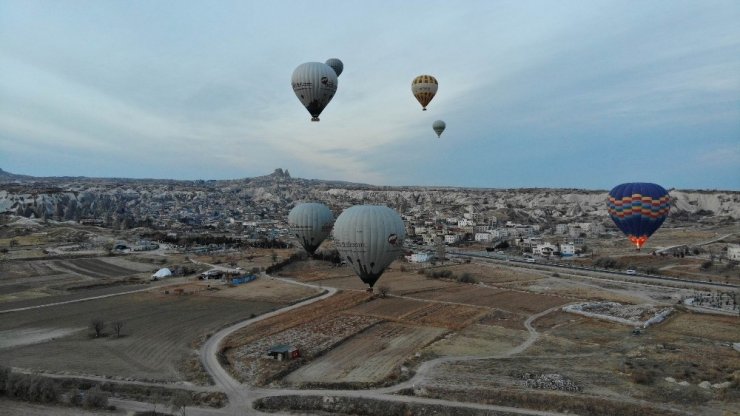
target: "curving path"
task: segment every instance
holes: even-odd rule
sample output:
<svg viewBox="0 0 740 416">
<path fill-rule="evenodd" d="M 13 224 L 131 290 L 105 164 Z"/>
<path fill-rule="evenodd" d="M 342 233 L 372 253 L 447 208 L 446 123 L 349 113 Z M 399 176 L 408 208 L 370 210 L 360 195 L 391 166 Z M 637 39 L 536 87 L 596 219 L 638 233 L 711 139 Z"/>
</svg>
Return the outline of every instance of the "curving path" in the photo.
<svg viewBox="0 0 740 416">
<path fill-rule="evenodd" d="M 338 289 L 324 287 L 282 278 L 274 278 L 288 283 L 328 290 L 325 294 L 236 324 L 218 331 L 203 346 L 200 354 L 201 360 L 206 370 L 212 377 L 217 388 L 222 389 L 229 397 L 229 405 L 220 411 L 229 414 L 263 414 L 252 407 L 254 401 L 262 397 L 293 395 L 307 396 L 326 395 L 363 398 L 390 401 L 409 402 L 505 412 L 528 415 L 561 415 L 561 413 L 531 410 L 512 407 L 460 402 L 429 398 L 392 394 L 399 391 L 427 381 L 432 370 L 439 365 L 450 362 L 506 358 L 524 351 L 537 341 L 539 334 L 532 325 L 533 321 L 560 308 L 561 306 L 551 308 L 529 317 L 524 324 L 530 336 L 521 344 L 502 354 L 487 356 L 471 356 L 443 357 L 425 362 L 419 367 L 411 379 L 393 386 L 381 388 L 364 390 L 286 389 L 272 389 L 258 388 L 241 383 L 230 375 L 221 365 L 218 359 L 220 345 L 231 334 L 258 321 L 328 298 L 336 293 Z"/>
</svg>

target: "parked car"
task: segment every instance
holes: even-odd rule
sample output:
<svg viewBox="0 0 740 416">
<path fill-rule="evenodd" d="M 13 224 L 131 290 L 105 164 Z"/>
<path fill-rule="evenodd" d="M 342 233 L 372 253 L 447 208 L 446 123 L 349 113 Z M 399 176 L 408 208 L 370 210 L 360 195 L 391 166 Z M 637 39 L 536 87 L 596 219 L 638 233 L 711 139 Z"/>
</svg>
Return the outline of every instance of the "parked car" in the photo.
<svg viewBox="0 0 740 416">
<path fill-rule="evenodd" d="M 631 275 L 635 275 L 636 273 L 636 271 L 632 269 L 628 269 L 627 271 L 626 269 L 626 274 Z"/>
</svg>

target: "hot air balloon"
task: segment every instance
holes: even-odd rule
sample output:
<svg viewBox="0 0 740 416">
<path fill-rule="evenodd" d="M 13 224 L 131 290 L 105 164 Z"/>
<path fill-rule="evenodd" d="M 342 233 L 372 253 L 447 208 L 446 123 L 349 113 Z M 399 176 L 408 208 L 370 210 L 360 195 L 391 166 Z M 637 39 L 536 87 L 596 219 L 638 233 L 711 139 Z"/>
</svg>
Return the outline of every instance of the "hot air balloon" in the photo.
<svg viewBox="0 0 740 416">
<path fill-rule="evenodd" d="M 340 76 L 343 71 L 343 62 L 340 60 L 336 58 L 331 58 L 326 61 L 325 64 L 331 67 L 335 72 L 338 78 L 339 75 Z"/>
<path fill-rule="evenodd" d="M 288 216 L 288 223 L 291 231 L 296 237 L 308 253 L 312 255 L 327 236 L 330 234 L 334 220 L 333 212 L 325 205 L 320 203 L 303 203 L 295 206 L 290 212 Z"/>
<path fill-rule="evenodd" d="M 336 73 L 332 68 L 325 64 L 317 62 L 309 62 L 299 65 L 293 72 L 291 81 L 293 90 L 296 95 L 312 116 L 311 121 L 320 121 L 319 116 L 324 109 L 331 100 L 336 92 L 338 84 Z"/>
<path fill-rule="evenodd" d="M 442 133 L 444 131 L 446 127 L 446 123 L 444 121 L 440 120 L 436 120 L 433 124 L 433 129 L 440 138 Z"/>
<path fill-rule="evenodd" d="M 405 236 L 405 225 L 397 212 L 385 206 L 359 205 L 346 209 L 336 220 L 333 233 L 336 247 L 340 254 L 341 258 L 347 262 L 364 283 L 368 284 L 370 291 L 387 266 L 397 258 L 402 251 L 402 247 Z"/>
<path fill-rule="evenodd" d="M 412 82 L 412 93 L 423 107 L 423 111 L 426 111 L 426 107 L 434 97 L 438 88 L 438 82 L 432 75 L 419 75 Z"/>
<path fill-rule="evenodd" d="M 609 214 L 617 226 L 639 250 L 647 240 L 662 224 L 668 215 L 670 207 L 670 197 L 665 189 L 657 184 L 649 183 L 625 183 L 615 187 L 609 192 L 607 204 Z"/>
</svg>

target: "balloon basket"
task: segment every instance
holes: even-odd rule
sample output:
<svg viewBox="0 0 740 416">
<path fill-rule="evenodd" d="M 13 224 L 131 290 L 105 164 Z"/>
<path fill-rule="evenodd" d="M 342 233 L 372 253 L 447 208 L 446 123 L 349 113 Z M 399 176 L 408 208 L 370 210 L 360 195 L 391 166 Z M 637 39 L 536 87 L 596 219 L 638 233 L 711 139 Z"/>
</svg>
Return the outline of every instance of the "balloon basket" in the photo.
<svg viewBox="0 0 740 416">
<path fill-rule="evenodd" d="M 319 117 L 312 117 L 311 120 L 313 122 L 318 122 L 320 121 Z"/>
</svg>

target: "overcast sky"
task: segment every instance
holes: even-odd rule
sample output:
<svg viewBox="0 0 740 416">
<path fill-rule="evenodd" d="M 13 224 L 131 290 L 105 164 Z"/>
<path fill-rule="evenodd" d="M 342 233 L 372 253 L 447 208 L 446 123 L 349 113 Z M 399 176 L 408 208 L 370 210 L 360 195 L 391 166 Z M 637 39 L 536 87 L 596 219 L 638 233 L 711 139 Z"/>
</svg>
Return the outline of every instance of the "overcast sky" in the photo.
<svg viewBox="0 0 740 416">
<path fill-rule="evenodd" d="M 34 176 L 77 176 L 194 179 L 220 179 L 258 176 L 286 167 L 294 177 L 344 180 L 383 185 L 444 185 L 480 187 L 571 187 L 608 189 L 621 182 L 646 181 L 679 188 L 740 189 L 740 1 L 726 1 L 346 1 L 18 1 L 0 0 L 0 169 Z M 336 95 L 315 124 L 291 90 L 290 77 L 296 65 L 336 57 L 345 62 Z M 425 113 L 410 92 L 410 82 L 419 74 L 433 74 L 439 81 L 439 91 Z M 431 128 L 433 120 L 444 119 L 448 128 L 439 140 Z"/>
</svg>

